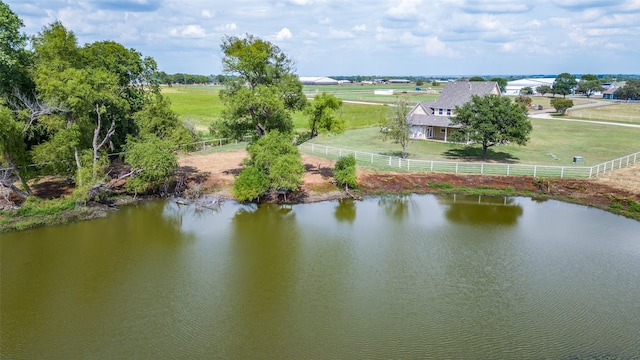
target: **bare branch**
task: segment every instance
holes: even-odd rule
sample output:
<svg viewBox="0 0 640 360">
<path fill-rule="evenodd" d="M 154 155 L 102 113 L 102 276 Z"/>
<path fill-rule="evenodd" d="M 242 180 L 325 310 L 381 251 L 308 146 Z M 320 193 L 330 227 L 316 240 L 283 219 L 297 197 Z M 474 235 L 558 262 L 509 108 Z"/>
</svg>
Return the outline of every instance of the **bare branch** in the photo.
<svg viewBox="0 0 640 360">
<path fill-rule="evenodd" d="M 29 110 L 29 119 L 25 125 L 24 130 L 26 132 L 29 128 L 40 116 L 51 115 L 59 113 L 66 113 L 70 111 L 59 106 L 41 101 L 35 93 L 33 97 L 29 97 L 23 93 L 16 89 L 13 89 L 12 96 L 6 99 L 8 104 L 14 109 L 25 109 Z"/>
</svg>

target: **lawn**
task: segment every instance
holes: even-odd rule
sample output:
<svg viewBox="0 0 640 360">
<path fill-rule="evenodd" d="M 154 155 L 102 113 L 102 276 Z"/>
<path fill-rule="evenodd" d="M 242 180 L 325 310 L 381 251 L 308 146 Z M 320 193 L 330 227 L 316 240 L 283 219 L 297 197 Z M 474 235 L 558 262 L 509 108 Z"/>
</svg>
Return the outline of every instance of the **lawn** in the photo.
<svg viewBox="0 0 640 360">
<path fill-rule="evenodd" d="M 585 165 L 589 166 L 640 151 L 640 129 L 615 126 L 541 119 L 531 119 L 534 127 L 530 143 L 524 147 L 513 145 L 490 147 L 489 157 L 493 160 L 525 164 L 571 165 L 574 156 L 583 156 Z M 316 143 L 349 149 L 388 155 L 399 155 L 400 146 L 391 142 L 382 142 L 379 125 L 388 114 L 388 106 L 345 103 L 337 115 L 345 118 L 347 133 L 336 136 L 323 135 L 313 140 Z M 163 89 L 163 93 L 172 101 L 172 108 L 183 121 L 191 121 L 200 130 L 207 134 L 211 122 L 217 119 L 223 107 L 218 96 L 219 88 L 209 87 L 175 87 Z M 411 159 L 448 160 L 463 158 L 472 161 L 479 160 L 480 148 L 447 143 L 428 141 L 414 141 L 409 150 Z M 635 116 L 640 110 L 640 105 L 622 104 L 583 110 L 598 115 L 594 120 L 606 120 L 606 116 L 613 114 L 621 116 Z M 335 91 L 341 90 L 344 96 L 358 96 L 361 86 L 321 87 L 313 87 Z M 293 114 L 294 125 L 296 129 L 305 129 L 308 125 L 308 115 L 300 112 Z M 533 96 L 533 103 L 548 107 L 550 98 L 545 96 Z"/>
<path fill-rule="evenodd" d="M 589 166 L 640 151 L 640 129 L 584 123 L 558 121 L 542 119 L 532 119 L 533 130 L 530 142 L 525 146 L 514 145 L 496 146 L 489 149 L 488 160 L 514 163 L 567 166 L 573 165 L 573 156 L 582 156 L 585 162 L 579 165 Z M 348 130 L 345 134 L 337 136 L 319 136 L 312 142 L 324 145 L 385 155 L 399 156 L 401 147 L 392 141 L 383 142 L 378 128 Z M 481 147 L 431 141 L 414 141 L 409 148 L 409 159 L 449 161 L 462 159 L 472 161 L 480 161 Z"/>
<path fill-rule="evenodd" d="M 569 111 L 567 116 L 573 118 L 592 120 L 614 122 L 637 124 L 640 124 L 640 104 L 617 103 L 609 106 L 598 107 Z"/>
<path fill-rule="evenodd" d="M 218 95 L 220 91 L 216 88 L 210 87 L 163 87 L 162 90 L 163 95 L 170 99 L 172 105 L 171 108 L 179 117 L 182 121 L 193 123 L 198 131 L 204 132 L 208 132 L 208 127 L 219 115 L 223 107 Z"/>
</svg>

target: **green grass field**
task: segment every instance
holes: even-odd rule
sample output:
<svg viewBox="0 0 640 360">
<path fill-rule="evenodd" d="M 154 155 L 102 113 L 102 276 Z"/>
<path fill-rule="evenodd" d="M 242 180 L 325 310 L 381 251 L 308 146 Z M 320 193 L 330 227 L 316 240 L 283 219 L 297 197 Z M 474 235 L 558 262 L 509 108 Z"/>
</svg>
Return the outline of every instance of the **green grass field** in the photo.
<svg viewBox="0 0 640 360">
<path fill-rule="evenodd" d="M 582 119 L 598 121 L 602 121 L 637 124 L 640 124 L 640 104 L 631 104 L 621 103 L 607 106 L 583 109 L 568 112 L 568 117 Z"/>
<path fill-rule="evenodd" d="M 493 160 L 525 164 L 572 165 L 573 156 L 583 156 L 585 165 L 589 166 L 640 151 L 640 128 L 636 128 L 542 119 L 531 119 L 534 127 L 529 144 L 523 147 L 517 145 L 497 146 L 490 148 L 489 157 Z M 400 145 L 390 142 L 383 142 L 379 130 L 379 125 L 388 114 L 388 106 L 345 103 L 338 115 L 344 118 L 348 132 L 335 136 L 322 135 L 312 141 L 319 144 L 387 155 L 400 155 Z M 211 122 L 218 118 L 222 105 L 218 96 L 219 87 L 175 87 L 163 89 L 163 93 L 171 100 L 173 109 L 183 121 L 190 121 L 205 134 Z M 444 160 L 463 160 L 475 161 L 480 158 L 480 147 L 429 141 L 414 141 L 409 150 L 411 159 Z M 619 116 L 634 116 L 632 122 L 639 122 L 634 118 L 640 111 L 640 105 L 621 104 L 610 106 L 580 110 L 593 116 L 592 120 L 611 121 L 606 117 Z M 358 96 L 359 86 L 316 87 L 315 88 L 325 89 L 333 91 L 342 90 L 340 97 Z M 308 116 L 303 112 L 293 113 L 294 125 L 296 129 L 307 129 Z M 533 103 L 548 107 L 550 98 L 542 96 L 534 96 Z M 348 88 L 353 88 L 354 93 L 344 92 Z"/>
<path fill-rule="evenodd" d="M 533 129 L 530 142 L 525 146 L 511 145 L 490 147 L 487 161 L 497 161 L 514 163 L 567 166 L 573 165 L 573 156 L 582 156 L 584 160 L 583 166 L 590 166 L 640 151 L 640 128 L 628 128 L 615 126 L 541 119 L 532 119 Z M 385 155 L 400 156 L 401 147 L 392 141 L 384 142 L 378 128 L 350 130 L 340 136 L 319 136 L 312 142 L 324 145 Z M 481 157 L 481 147 L 458 144 L 418 140 L 411 143 L 409 159 L 417 159 L 447 161 L 458 160 L 479 161 Z"/>
</svg>

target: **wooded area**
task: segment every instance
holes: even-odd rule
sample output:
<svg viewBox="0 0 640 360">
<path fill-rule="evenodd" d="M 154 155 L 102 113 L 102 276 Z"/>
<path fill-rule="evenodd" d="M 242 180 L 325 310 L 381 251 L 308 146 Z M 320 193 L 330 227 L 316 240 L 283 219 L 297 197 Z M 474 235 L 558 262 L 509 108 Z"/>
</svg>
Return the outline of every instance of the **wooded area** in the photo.
<svg viewBox="0 0 640 360">
<path fill-rule="evenodd" d="M 23 198 L 31 194 L 29 181 L 45 175 L 65 176 L 76 185 L 75 197 L 80 200 L 90 200 L 109 190 L 113 179 L 136 178 L 127 185 L 135 193 L 156 192 L 174 181 L 177 162 L 174 152 L 176 145 L 194 142 L 196 134 L 185 127 L 170 108 L 170 104 L 159 91 L 157 64 L 153 59 L 112 41 L 101 41 L 79 46 L 75 34 L 57 21 L 45 27 L 37 35 L 29 36 L 20 32 L 24 22 L 4 3 L 0 1 L 0 35 L 1 39 L 0 74 L 3 80 L 0 89 L 0 168 L 6 169 L 0 173 L 0 186 L 10 189 Z M 120 161 L 126 163 L 121 173 L 110 172 L 110 164 Z M 127 155 L 121 156 L 126 149 Z"/>
</svg>

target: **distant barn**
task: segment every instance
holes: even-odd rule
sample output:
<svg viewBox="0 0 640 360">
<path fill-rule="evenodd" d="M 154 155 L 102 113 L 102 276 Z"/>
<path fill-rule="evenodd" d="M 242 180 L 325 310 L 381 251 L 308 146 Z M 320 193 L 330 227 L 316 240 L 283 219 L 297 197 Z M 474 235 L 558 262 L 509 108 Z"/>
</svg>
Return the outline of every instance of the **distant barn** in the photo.
<svg viewBox="0 0 640 360">
<path fill-rule="evenodd" d="M 337 85 L 340 83 L 336 80 L 328 77 L 299 77 L 300 82 L 304 85 Z"/>
</svg>

